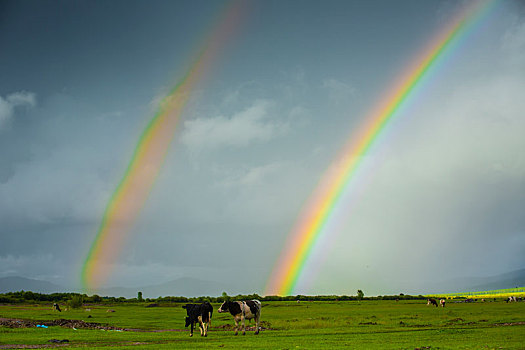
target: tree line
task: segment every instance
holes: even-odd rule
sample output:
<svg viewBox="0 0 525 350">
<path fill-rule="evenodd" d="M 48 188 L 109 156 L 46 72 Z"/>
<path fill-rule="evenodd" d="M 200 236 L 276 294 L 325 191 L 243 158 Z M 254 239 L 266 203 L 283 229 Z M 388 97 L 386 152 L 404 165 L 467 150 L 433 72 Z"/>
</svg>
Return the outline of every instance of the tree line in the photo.
<svg viewBox="0 0 525 350">
<path fill-rule="evenodd" d="M 208 296 L 193 297 L 175 296 L 160 296 L 157 298 L 143 298 L 140 291 L 136 298 L 131 298 L 107 296 L 91 295 L 76 293 L 56 293 L 46 294 L 23 290 L 16 292 L 11 292 L 0 294 L 0 303 L 14 304 L 19 303 L 36 303 L 41 302 L 66 303 L 71 304 L 72 300 L 75 306 L 85 304 L 104 304 L 127 303 L 155 303 L 159 304 L 176 303 L 198 303 L 206 301 L 213 303 L 221 303 L 227 300 L 248 300 L 257 299 L 261 301 L 343 301 L 370 300 L 409 300 L 426 299 L 427 297 L 420 295 L 414 296 L 401 293 L 399 295 L 371 296 L 365 297 L 363 292 L 359 290 L 356 296 L 348 295 L 301 295 L 279 296 L 275 295 L 265 296 L 261 296 L 255 293 L 246 295 L 240 294 L 234 296 L 230 296 L 224 291 L 221 296 L 216 297 Z"/>
</svg>

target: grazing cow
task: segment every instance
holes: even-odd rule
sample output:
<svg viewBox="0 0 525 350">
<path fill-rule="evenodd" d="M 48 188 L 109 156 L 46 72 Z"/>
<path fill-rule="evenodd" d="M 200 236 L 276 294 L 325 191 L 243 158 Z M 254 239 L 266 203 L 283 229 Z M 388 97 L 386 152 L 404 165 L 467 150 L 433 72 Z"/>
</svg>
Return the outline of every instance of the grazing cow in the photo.
<svg viewBox="0 0 525 350">
<path fill-rule="evenodd" d="M 235 323 L 235 335 L 239 334 L 238 333 L 239 322 L 240 320 L 243 330 L 243 335 L 245 335 L 246 328 L 245 323 L 245 319 L 252 320 L 250 319 L 255 319 L 255 335 L 259 334 L 259 328 L 261 309 L 262 307 L 260 301 L 256 300 L 250 300 L 248 301 L 225 301 L 218 310 L 219 313 L 226 312 L 230 312 L 234 319 Z"/>
<path fill-rule="evenodd" d="M 53 303 L 53 311 L 56 311 L 61 312 L 61 310 L 58 304 L 57 303 Z"/>
<path fill-rule="evenodd" d="M 437 308 L 438 306 L 436 299 L 432 298 L 428 298 L 427 305 L 435 305 Z"/>
<path fill-rule="evenodd" d="M 213 307 L 209 302 L 205 302 L 201 304 L 187 304 L 181 307 L 187 310 L 187 316 L 185 320 L 185 327 L 191 326 L 190 329 L 190 337 L 193 336 L 193 331 L 195 323 L 199 324 L 200 331 L 202 336 L 206 337 L 208 332 L 208 328 L 211 324 L 211 320 L 213 312 Z"/>
<path fill-rule="evenodd" d="M 444 309 L 446 301 L 445 299 L 440 299 L 440 303 L 441 307 L 443 307 Z"/>
</svg>

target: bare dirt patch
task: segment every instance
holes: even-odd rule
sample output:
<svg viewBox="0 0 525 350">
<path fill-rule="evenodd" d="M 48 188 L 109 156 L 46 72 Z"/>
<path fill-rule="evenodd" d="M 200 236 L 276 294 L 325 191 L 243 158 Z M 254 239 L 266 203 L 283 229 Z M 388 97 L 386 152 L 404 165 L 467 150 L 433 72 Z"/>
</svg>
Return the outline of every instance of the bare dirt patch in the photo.
<svg viewBox="0 0 525 350">
<path fill-rule="evenodd" d="M 52 348 L 65 347 L 69 346 L 68 342 L 63 344 L 35 344 L 31 345 L 25 344 L 4 344 L 0 345 L 0 349 L 31 349 Z M 112 343 L 98 343 L 97 346 L 106 346 L 104 347 L 113 346 L 117 347 L 122 346 L 129 346 L 146 345 L 152 343 L 140 342 L 116 342 Z M 77 343 L 74 345 L 93 346 L 93 343 Z"/>
<path fill-rule="evenodd" d="M 161 332 L 184 332 L 188 330 L 184 329 L 171 329 L 151 330 L 127 328 L 116 327 L 92 322 L 87 322 L 80 320 L 62 319 L 41 321 L 35 320 L 18 319 L 8 318 L 0 318 L 0 326 L 11 328 L 30 328 L 37 327 L 37 325 L 43 325 L 48 327 L 53 326 L 58 326 L 66 328 L 85 329 L 113 330 L 118 331 L 143 332 L 150 332 L 154 333 Z"/>
<path fill-rule="evenodd" d="M 67 344 L 54 344 L 50 345 L 44 344 L 31 345 L 19 344 L 3 344 L 5 345 L 0 345 L 0 349 L 34 349 L 45 348 L 49 348 L 64 347 L 69 345 Z"/>
<path fill-rule="evenodd" d="M 37 327 L 37 325 L 43 325 L 48 327 L 53 326 L 58 326 L 67 328 L 88 329 L 118 330 L 124 330 L 123 328 L 115 327 L 91 322 L 87 322 L 80 320 L 57 319 L 55 320 L 30 320 L 20 319 L 4 318 L 0 318 L 0 326 L 11 328 L 28 328 Z"/>
<path fill-rule="evenodd" d="M 510 326 L 521 325 L 525 325 L 525 321 L 519 321 L 521 322 L 516 322 L 502 323 L 498 323 L 492 325 L 496 326 Z"/>
</svg>

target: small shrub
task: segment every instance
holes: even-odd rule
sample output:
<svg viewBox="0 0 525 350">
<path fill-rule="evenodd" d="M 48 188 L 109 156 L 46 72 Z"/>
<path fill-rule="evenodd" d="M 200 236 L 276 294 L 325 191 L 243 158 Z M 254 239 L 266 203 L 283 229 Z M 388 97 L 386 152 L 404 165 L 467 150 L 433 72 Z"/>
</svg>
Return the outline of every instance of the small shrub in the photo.
<svg viewBox="0 0 525 350">
<path fill-rule="evenodd" d="M 82 295 L 72 295 L 71 298 L 68 303 L 70 307 L 70 308 L 77 309 L 82 307 L 84 302 L 83 297 Z"/>
</svg>

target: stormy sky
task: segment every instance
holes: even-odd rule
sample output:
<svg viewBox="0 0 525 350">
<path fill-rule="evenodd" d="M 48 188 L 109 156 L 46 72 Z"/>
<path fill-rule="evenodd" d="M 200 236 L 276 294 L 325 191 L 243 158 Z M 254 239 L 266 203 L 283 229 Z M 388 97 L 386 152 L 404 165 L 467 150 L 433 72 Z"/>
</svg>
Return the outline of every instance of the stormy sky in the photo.
<svg viewBox="0 0 525 350">
<path fill-rule="evenodd" d="M 241 21 L 197 87 L 193 91 L 154 187 L 125 241 L 107 286 L 142 286 L 188 277 L 227 283 L 230 293 L 261 293 L 291 229 L 325 170 L 385 91 L 426 44 L 465 3 L 460 1 L 268 1 L 248 1 Z M 18 275 L 79 288 L 81 268 L 100 225 L 105 208 L 125 172 L 142 131 L 154 115 L 160 101 L 190 68 L 225 3 L 216 1 L 21 1 L 0 1 L 0 277 Z M 345 194 L 336 232 L 331 232 L 318 255 L 318 263 L 301 292 L 305 294 L 353 294 L 360 288 L 367 294 L 426 293 L 429 283 L 470 276 L 491 276 L 525 267 L 525 7 L 523 1 L 500 1 L 479 26 L 450 54 L 416 92 L 369 154 L 364 166 L 365 180 Z"/>
</svg>

